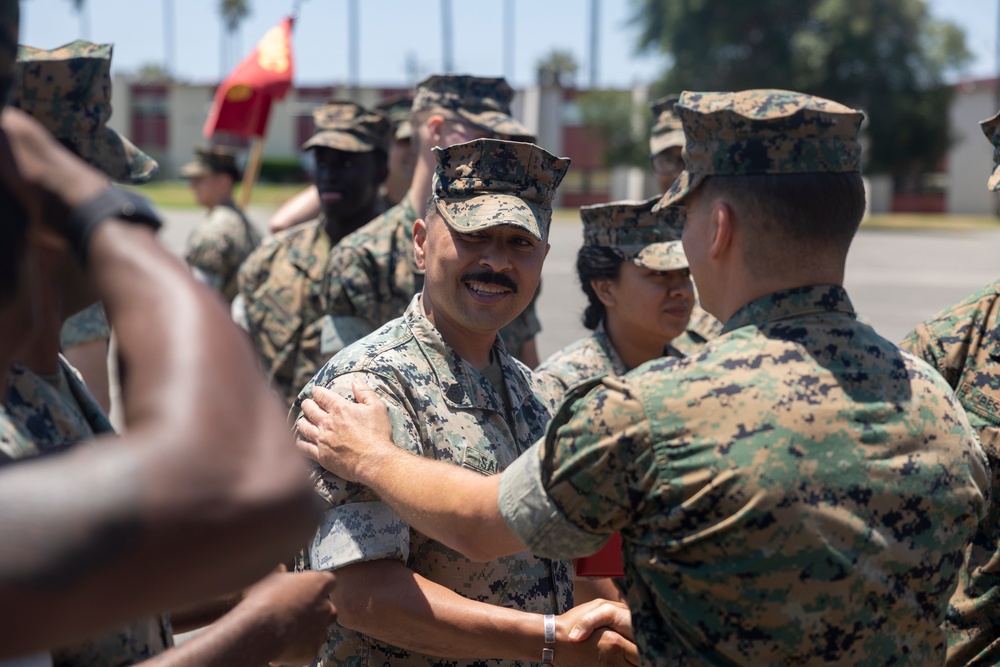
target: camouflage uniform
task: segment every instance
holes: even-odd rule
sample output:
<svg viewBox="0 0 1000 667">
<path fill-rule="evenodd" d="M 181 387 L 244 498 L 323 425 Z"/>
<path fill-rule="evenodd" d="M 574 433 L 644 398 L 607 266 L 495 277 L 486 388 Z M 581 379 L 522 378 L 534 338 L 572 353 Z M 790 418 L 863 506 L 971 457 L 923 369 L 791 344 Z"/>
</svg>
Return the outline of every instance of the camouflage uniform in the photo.
<svg viewBox="0 0 1000 667">
<path fill-rule="evenodd" d="M 332 355 L 330 338 L 337 330 L 326 315 L 330 310 L 331 285 L 337 282 L 336 268 L 331 264 L 332 240 L 326 230 L 326 220 L 322 217 L 295 227 L 266 240 L 248 259 L 238 275 L 246 323 L 264 370 L 281 397 L 291 406 L 299 392 Z M 317 131 L 303 146 L 303 150 L 323 146 L 351 152 L 388 151 L 392 127 L 384 116 L 355 104 L 337 102 L 319 108 L 313 113 Z M 371 328 L 343 333 L 353 341 L 369 333 Z"/>
<path fill-rule="evenodd" d="M 402 315 L 333 357 L 301 395 L 308 398 L 315 383 L 352 397 L 352 379 L 360 377 L 388 402 L 396 442 L 424 456 L 449 461 L 488 476 L 503 470 L 542 435 L 554 406 L 526 367 L 508 354 L 500 338 L 493 341 L 492 356 L 498 377 L 480 371 L 459 356 L 424 314 L 417 294 Z M 327 570 L 369 560 L 396 559 L 418 574 L 472 600 L 534 613 L 562 613 L 572 607 L 572 586 L 568 563 L 522 552 L 484 563 L 474 562 L 414 530 L 366 488 L 323 472 L 315 486 L 329 507 L 308 553 L 311 568 Z M 528 144 L 483 140 L 436 150 L 439 162 L 434 204 L 448 224 L 460 234 L 496 224 L 495 214 L 541 237 L 549 223 L 548 202 L 568 164 Z M 323 664 L 352 665 L 449 665 L 453 667 L 526 664 L 519 661 L 490 659 L 445 660 L 404 650 L 335 625 L 331 630 Z M 504 185 L 517 185 L 520 191 L 503 197 L 492 194 L 500 181 Z M 511 178 L 510 163 L 531 164 L 526 172 Z"/>
<path fill-rule="evenodd" d="M 58 452 L 100 435 L 113 434 L 112 426 L 73 368 L 60 356 L 58 376 L 47 381 L 20 364 L 13 365 L 9 377 L 3 419 L 0 423 L 0 460 L 15 461 Z M 172 645 L 172 632 L 168 617 L 162 616 L 136 621 L 110 634 L 53 651 L 54 667 L 118 667 L 137 663 L 161 653 Z"/>
<path fill-rule="evenodd" d="M 992 473 L 992 493 L 988 512 L 966 550 L 965 565 L 960 573 L 958 586 L 949 604 L 943 627 L 948 639 L 947 665 L 1000 665 L 1000 628 L 996 621 L 1000 591 L 1000 450 L 1000 280 L 987 286 L 921 324 L 900 345 L 929 362 L 955 391 L 987 455 Z M 986 135 L 994 145 L 1000 145 L 1000 113 L 981 124 Z M 1000 164 L 988 180 L 989 190 L 1000 190 Z"/>
<path fill-rule="evenodd" d="M 331 271 L 339 278 L 331 282 L 327 314 L 331 345 L 325 347 L 332 354 L 404 312 L 412 297 L 422 289 L 423 277 L 413 261 L 413 223 L 424 214 L 414 209 L 408 192 L 401 202 L 376 219 L 344 238 L 330 254 Z M 531 137 L 530 131 L 511 118 L 509 105 L 514 92 L 503 79 L 489 79 L 465 76 L 433 76 L 418 85 L 413 104 L 413 113 L 435 109 L 456 114 L 465 121 L 505 138 L 517 139 Z M 532 302 L 521 316 L 501 331 L 507 349 L 516 355 L 524 343 L 535 337 L 542 330 Z"/>
<path fill-rule="evenodd" d="M 659 197 L 641 202 L 624 201 L 581 207 L 580 212 L 583 225 L 584 246 L 610 248 L 625 261 L 630 261 L 638 266 L 659 271 L 670 271 L 688 268 L 680 240 L 684 221 L 684 207 L 670 207 L 654 213 L 652 209 Z M 535 374 L 548 385 L 558 403 L 577 385 L 598 379 L 606 375 L 621 376 L 630 371 L 614 348 L 602 322 L 589 337 L 575 342 L 551 356 L 536 369 Z M 685 356 L 669 343 L 662 352 L 666 356 Z"/>
<path fill-rule="evenodd" d="M 194 229 L 188 238 L 185 251 L 185 261 L 192 267 L 199 279 L 218 291 L 227 302 L 232 302 L 238 292 L 237 274 L 240 266 L 261 240 L 261 236 L 238 207 L 230 199 L 219 203 L 210 209 L 205 220 Z M 229 174 L 234 183 L 241 180 L 241 173 L 236 165 L 235 154 L 228 148 L 216 146 L 196 148 L 195 159 L 182 167 L 179 174 L 184 178 L 191 179 L 214 173 Z"/>
<path fill-rule="evenodd" d="M 961 568 L 964 547 L 984 512 L 988 481 L 986 459 L 952 391 L 926 363 L 894 346 L 858 320 L 842 286 L 816 285 L 772 293 L 745 304 L 696 358 L 656 360 L 619 379 L 606 378 L 594 392 L 556 415 L 542 443 L 503 472 L 499 503 L 507 523 L 536 554 L 564 557 L 594 552 L 615 529 L 621 532 L 633 624 L 644 665 L 940 665 L 946 646 L 940 622 Z M 750 91 L 734 94 L 685 94 L 680 104 L 690 152 L 697 156 L 663 203 L 676 203 L 707 174 L 741 169 L 746 172 L 858 171 L 860 150 L 855 137 L 862 115 L 834 103 L 784 91 Z M 751 160 L 711 162 L 708 137 L 729 136 L 715 148 Z"/>
<path fill-rule="evenodd" d="M 684 134 L 680 120 L 673 111 L 678 98 L 675 94 L 658 99 L 651 104 L 654 121 L 650 138 L 650 155 L 653 160 L 661 153 L 675 147 L 683 148 L 685 144 Z M 717 336 L 722 330 L 722 323 L 702 308 L 696 297 L 688 325 L 685 332 L 673 341 L 674 347 L 686 355 L 696 354 L 707 342 Z"/>
<path fill-rule="evenodd" d="M 65 349 L 91 341 L 102 340 L 107 341 L 110 337 L 110 328 L 102 304 L 97 302 L 65 320 L 60 333 L 60 347 Z"/>
</svg>

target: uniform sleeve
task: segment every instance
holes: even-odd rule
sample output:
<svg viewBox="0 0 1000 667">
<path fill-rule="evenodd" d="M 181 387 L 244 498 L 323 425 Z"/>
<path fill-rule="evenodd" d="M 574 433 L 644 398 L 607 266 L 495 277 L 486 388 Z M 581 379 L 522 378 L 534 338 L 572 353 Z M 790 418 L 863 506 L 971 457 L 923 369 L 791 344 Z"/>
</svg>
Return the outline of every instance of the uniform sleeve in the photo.
<svg viewBox="0 0 1000 667">
<path fill-rule="evenodd" d="M 500 511 L 508 525 L 533 553 L 550 558 L 565 559 L 592 554 L 601 547 L 612 533 L 630 524 L 654 485 L 655 471 L 649 424 L 641 405 L 630 395 L 622 380 L 608 378 L 582 400 L 567 398 L 551 423 L 544 438 L 502 474 L 499 501 Z"/>
<path fill-rule="evenodd" d="M 210 278 L 203 281 L 210 285 L 213 277 L 222 284 L 231 276 L 235 275 L 245 255 L 241 250 L 235 236 L 236 226 L 243 224 L 234 213 L 217 206 L 208 221 L 195 229 L 190 237 L 184 259 L 192 268 Z"/>
<path fill-rule="evenodd" d="M 309 559 L 313 570 L 334 570 L 353 563 L 385 559 L 395 559 L 405 563 L 409 556 L 410 527 L 368 488 L 358 484 L 346 482 L 315 465 L 315 489 L 326 505 L 319 528 L 309 550 Z M 332 390 L 353 400 L 352 379 L 360 376 L 388 404 L 394 442 L 420 454 L 419 437 L 415 424 L 383 381 L 375 375 L 354 373 L 339 376 L 324 384 Z M 302 392 L 304 396 L 310 395 L 311 385 Z"/>
<path fill-rule="evenodd" d="M 374 269 L 363 253 L 351 248 L 337 246 L 331 252 L 328 275 L 330 280 L 326 313 L 321 324 L 322 334 L 319 350 L 323 358 L 328 358 L 377 329 L 384 322 L 376 322 L 378 287 Z"/>
<path fill-rule="evenodd" d="M 945 348 L 945 340 L 946 332 L 937 331 L 925 322 L 920 324 L 904 338 L 898 347 L 910 352 L 930 365 L 955 389 L 964 359 L 956 363 L 956 358 L 963 356 L 962 352 L 966 346 L 956 341 L 951 351 Z"/>
</svg>

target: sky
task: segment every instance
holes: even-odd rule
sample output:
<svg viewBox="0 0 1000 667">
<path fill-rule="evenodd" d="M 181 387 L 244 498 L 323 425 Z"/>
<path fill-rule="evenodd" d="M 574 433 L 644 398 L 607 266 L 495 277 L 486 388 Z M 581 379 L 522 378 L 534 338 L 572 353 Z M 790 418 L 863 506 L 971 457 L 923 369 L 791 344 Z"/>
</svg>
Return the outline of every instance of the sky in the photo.
<svg viewBox="0 0 1000 667">
<path fill-rule="evenodd" d="M 174 76 L 195 84 L 217 82 L 222 71 L 221 24 L 216 10 L 218 0 L 85 0 L 86 11 L 82 17 L 73 10 L 71 0 L 22 0 L 21 43 L 49 49 L 83 36 L 98 42 L 114 42 L 113 69 L 117 72 L 134 71 L 146 63 L 169 64 Z M 451 0 L 454 72 L 485 76 L 506 75 L 516 87 L 534 83 L 536 62 L 555 48 L 572 52 L 580 66 L 577 83 L 588 84 L 590 0 Z M 404 86 L 443 69 L 441 14 L 442 0 L 358 0 L 360 33 L 359 75 L 362 86 Z M 348 0 L 301 0 L 293 41 L 297 85 L 333 85 L 349 81 Z M 667 64 L 662 56 L 635 54 L 636 29 L 630 24 L 631 0 L 600 0 L 597 84 L 604 87 L 626 87 L 654 80 Z M 955 22 L 966 31 L 967 44 L 974 57 L 959 79 L 993 77 L 997 69 L 997 0 L 930 0 L 932 15 Z M 295 0 L 250 0 L 252 13 L 241 26 L 239 41 L 228 62 L 234 65 L 266 31 L 291 10 Z M 512 72 L 505 72 L 503 45 L 504 6 L 512 2 L 517 39 Z M 164 35 L 166 9 L 172 9 L 173 40 Z"/>
</svg>

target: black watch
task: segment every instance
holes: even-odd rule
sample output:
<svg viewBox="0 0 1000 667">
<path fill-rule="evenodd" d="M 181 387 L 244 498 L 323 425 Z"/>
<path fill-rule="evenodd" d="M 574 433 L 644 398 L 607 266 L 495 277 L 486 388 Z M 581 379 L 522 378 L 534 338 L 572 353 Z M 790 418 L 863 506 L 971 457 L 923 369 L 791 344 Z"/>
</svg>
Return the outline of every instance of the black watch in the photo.
<svg viewBox="0 0 1000 667">
<path fill-rule="evenodd" d="M 162 226 L 162 221 L 147 199 L 135 193 L 110 186 L 101 192 L 73 209 L 67 218 L 67 235 L 81 262 L 85 264 L 89 242 L 94 230 L 103 222 L 110 219 L 118 219 L 132 223 L 145 225 L 156 231 Z"/>
</svg>

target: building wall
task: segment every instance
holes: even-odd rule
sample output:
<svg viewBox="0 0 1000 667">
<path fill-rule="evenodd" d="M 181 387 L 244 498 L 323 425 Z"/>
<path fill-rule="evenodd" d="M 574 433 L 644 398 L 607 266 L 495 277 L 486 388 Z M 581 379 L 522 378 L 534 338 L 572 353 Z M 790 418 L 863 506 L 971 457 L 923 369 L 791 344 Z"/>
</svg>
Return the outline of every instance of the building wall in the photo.
<svg viewBox="0 0 1000 667">
<path fill-rule="evenodd" d="M 949 115 L 949 122 L 954 142 L 948 154 L 946 213 L 987 215 L 995 213 L 995 195 L 987 190 L 986 183 L 992 168 L 993 148 L 984 136 L 978 122 L 995 114 L 994 88 L 996 80 L 966 83 L 958 87 Z"/>
</svg>

